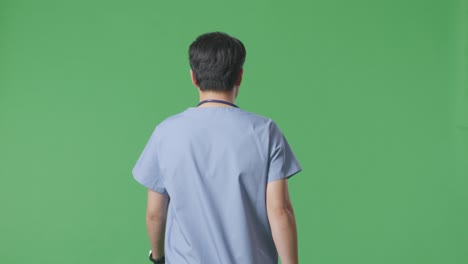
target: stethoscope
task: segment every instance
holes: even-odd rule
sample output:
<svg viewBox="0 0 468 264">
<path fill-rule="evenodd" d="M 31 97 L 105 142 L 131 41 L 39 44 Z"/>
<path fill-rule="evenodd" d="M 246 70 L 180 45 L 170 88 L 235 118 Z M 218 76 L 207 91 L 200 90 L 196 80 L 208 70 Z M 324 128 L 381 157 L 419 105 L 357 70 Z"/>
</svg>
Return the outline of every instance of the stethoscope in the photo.
<svg viewBox="0 0 468 264">
<path fill-rule="evenodd" d="M 240 107 L 230 102 L 222 100 L 214 99 L 207 99 L 202 101 L 197 104 L 197 107 L 205 103 L 211 102 L 220 103 L 232 106 L 238 108 Z"/>
</svg>

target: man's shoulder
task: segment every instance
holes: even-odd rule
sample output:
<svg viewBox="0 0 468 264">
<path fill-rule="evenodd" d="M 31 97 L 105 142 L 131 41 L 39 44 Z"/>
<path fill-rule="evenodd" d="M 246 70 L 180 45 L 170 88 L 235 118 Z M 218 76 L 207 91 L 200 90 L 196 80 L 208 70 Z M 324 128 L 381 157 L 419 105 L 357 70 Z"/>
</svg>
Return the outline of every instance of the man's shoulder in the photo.
<svg viewBox="0 0 468 264">
<path fill-rule="evenodd" d="M 267 116 L 253 112 L 243 109 L 239 112 L 243 115 L 240 115 L 240 117 L 245 119 L 245 120 L 263 123 L 268 123 L 272 121 L 272 119 Z"/>
<path fill-rule="evenodd" d="M 186 110 L 179 112 L 171 115 L 164 118 L 156 125 L 156 129 L 159 130 L 164 129 L 165 127 L 177 122 L 182 119 L 186 114 Z"/>
<path fill-rule="evenodd" d="M 246 111 L 244 112 L 246 113 L 252 117 L 252 119 L 257 121 L 265 125 L 265 127 L 266 127 L 271 130 L 272 129 L 274 130 L 278 128 L 278 126 L 275 120 L 272 118 L 268 116 L 252 112 Z"/>
</svg>

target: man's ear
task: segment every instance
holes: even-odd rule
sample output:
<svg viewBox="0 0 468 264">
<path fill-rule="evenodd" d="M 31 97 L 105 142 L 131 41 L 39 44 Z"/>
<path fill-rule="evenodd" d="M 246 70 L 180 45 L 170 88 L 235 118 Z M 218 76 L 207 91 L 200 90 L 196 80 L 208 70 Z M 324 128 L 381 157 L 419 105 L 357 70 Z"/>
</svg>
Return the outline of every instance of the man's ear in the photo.
<svg viewBox="0 0 468 264">
<path fill-rule="evenodd" d="M 197 88 L 198 86 L 198 85 L 194 74 L 192 69 L 190 69 L 190 73 L 192 82 Z"/>
<path fill-rule="evenodd" d="M 242 81 L 243 72 L 243 68 L 241 68 L 239 72 L 239 74 L 238 78 L 236 82 L 236 86 L 240 86 L 240 85 Z"/>
</svg>

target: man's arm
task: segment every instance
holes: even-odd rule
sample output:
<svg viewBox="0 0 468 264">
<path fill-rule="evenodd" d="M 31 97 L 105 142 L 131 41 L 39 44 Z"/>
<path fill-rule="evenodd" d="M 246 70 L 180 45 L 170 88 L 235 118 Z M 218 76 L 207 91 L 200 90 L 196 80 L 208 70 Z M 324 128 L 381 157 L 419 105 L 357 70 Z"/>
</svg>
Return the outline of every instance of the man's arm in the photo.
<svg viewBox="0 0 468 264">
<path fill-rule="evenodd" d="M 279 179 L 268 183 L 266 192 L 267 212 L 274 242 L 281 260 L 281 264 L 298 264 L 298 248 L 296 224 L 293 208 L 290 199 L 288 190 L 287 179 Z"/>
<path fill-rule="evenodd" d="M 167 213 L 167 209 L 169 201 L 169 196 L 148 189 L 148 195 L 146 215 L 146 222 L 147 230 L 151 246 L 152 253 L 152 257 L 155 259 L 162 257 L 164 254 L 164 246 L 165 230 Z"/>
</svg>

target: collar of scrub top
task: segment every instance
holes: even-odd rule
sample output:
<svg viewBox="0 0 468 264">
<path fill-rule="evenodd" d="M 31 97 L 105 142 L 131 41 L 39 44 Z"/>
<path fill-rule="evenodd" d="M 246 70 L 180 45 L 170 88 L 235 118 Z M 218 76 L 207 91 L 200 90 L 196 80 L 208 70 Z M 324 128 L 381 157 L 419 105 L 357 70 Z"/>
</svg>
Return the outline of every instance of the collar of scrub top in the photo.
<svg viewBox="0 0 468 264">
<path fill-rule="evenodd" d="M 238 108 L 240 107 L 230 102 L 222 100 L 214 99 L 207 99 L 202 101 L 197 104 L 197 107 L 201 105 L 202 104 L 210 102 L 220 103 L 232 106 Z"/>
</svg>

